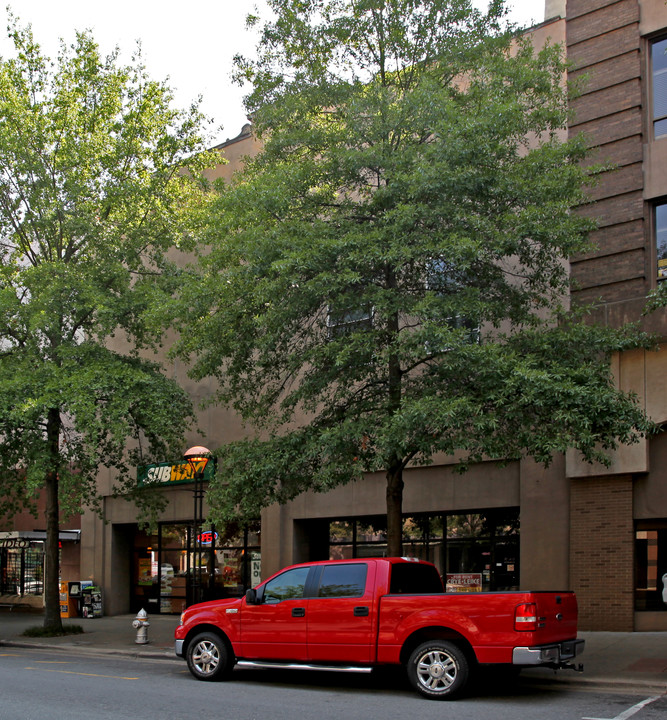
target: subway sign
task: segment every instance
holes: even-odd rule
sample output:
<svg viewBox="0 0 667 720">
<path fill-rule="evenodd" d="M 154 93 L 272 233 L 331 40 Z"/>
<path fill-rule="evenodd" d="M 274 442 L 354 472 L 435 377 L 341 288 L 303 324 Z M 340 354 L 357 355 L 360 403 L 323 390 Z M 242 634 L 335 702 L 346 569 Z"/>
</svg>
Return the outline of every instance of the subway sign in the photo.
<svg viewBox="0 0 667 720">
<path fill-rule="evenodd" d="M 175 463 L 161 463 L 138 466 L 137 473 L 139 486 L 173 485 L 195 482 L 194 472 L 200 473 L 203 469 L 203 481 L 210 481 L 214 473 L 214 462 L 210 460 L 202 460 L 194 461 L 194 471 L 192 465 L 189 461 L 185 460 Z"/>
</svg>

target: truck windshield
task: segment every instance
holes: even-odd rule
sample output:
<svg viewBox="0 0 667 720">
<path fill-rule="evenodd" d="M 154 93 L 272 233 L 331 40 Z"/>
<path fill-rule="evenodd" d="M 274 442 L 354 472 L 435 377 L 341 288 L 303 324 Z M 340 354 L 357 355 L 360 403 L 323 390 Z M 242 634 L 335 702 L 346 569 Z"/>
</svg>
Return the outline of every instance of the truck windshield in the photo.
<svg viewBox="0 0 667 720">
<path fill-rule="evenodd" d="M 390 588 L 390 594 L 444 594 L 444 589 L 441 578 L 434 566 L 415 563 L 399 563 L 392 565 Z"/>
</svg>

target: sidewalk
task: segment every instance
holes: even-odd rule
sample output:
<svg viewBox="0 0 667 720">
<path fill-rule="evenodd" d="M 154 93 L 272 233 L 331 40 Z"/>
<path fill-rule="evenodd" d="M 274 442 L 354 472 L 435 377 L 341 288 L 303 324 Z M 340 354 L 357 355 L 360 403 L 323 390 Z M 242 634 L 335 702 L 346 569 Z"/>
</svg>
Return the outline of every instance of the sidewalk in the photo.
<svg viewBox="0 0 667 720">
<path fill-rule="evenodd" d="M 83 628 L 84 633 L 59 637 L 39 638 L 22 637 L 22 633 L 29 627 L 42 627 L 44 614 L 17 610 L 0 610 L 0 647 L 7 646 L 77 649 L 84 652 L 98 652 L 139 657 L 177 659 L 174 653 L 174 631 L 179 621 L 178 615 L 154 615 L 147 617 L 150 624 L 147 630 L 148 644 L 136 644 L 137 630 L 131 626 L 137 615 L 131 614 L 98 618 L 75 618 L 62 620 L 64 626 L 77 625 Z"/>
<path fill-rule="evenodd" d="M 536 668 L 524 670 L 521 678 L 554 685 L 579 686 L 603 685 L 615 689 L 654 695 L 667 693 L 667 632 L 639 633 L 583 632 L 578 635 L 586 640 L 586 650 L 576 661 L 584 663 L 584 672 L 562 671 L 554 672 L 548 669 Z M 63 619 L 63 624 L 80 625 L 84 630 L 84 634 L 53 638 L 26 638 L 21 635 L 27 627 L 42 626 L 43 618 L 40 613 L 0 610 L 0 647 L 8 646 L 76 649 L 81 652 L 118 654 L 132 657 L 177 660 L 173 650 L 174 630 L 178 623 L 178 615 L 149 615 L 148 644 L 135 644 L 136 631 L 132 626 L 135 615 L 126 615 L 89 619 Z"/>
</svg>

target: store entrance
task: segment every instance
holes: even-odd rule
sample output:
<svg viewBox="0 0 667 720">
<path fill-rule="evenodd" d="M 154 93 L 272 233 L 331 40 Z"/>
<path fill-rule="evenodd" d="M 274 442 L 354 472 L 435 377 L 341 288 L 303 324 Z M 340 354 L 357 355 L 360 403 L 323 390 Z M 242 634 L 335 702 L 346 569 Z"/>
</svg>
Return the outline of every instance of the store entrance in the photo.
<svg viewBox="0 0 667 720">
<path fill-rule="evenodd" d="M 257 584 L 261 576 L 261 561 L 259 527 L 248 527 L 236 532 L 218 533 L 213 527 L 202 531 L 195 537 L 192 523 L 160 523 L 155 534 L 137 530 L 134 541 L 132 577 L 131 612 L 137 612 L 143 608 L 149 613 L 178 614 L 194 602 L 240 596 L 249 588 Z"/>
</svg>

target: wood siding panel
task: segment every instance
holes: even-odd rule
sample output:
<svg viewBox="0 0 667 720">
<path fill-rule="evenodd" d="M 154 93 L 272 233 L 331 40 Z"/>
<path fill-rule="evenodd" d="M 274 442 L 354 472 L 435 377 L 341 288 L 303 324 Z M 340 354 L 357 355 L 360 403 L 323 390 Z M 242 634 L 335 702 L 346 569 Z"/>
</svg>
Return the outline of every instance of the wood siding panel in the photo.
<svg viewBox="0 0 667 720">
<path fill-rule="evenodd" d="M 589 147 L 604 145 L 635 136 L 641 137 L 642 131 L 642 113 L 640 108 L 634 108 L 618 113 L 613 116 L 607 116 L 584 123 L 570 129 L 570 135 L 573 136 L 584 132 Z"/>
<path fill-rule="evenodd" d="M 568 47 L 568 60 L 573 63 L 576 71 L 628 52 L 637 49 L 638 45 L 637 29 L 633 23 L 602 36 L 596 36 Z"/>
<path fill-rule="evenodd" d="M 643 168 L 641 163 L 633 165 L 629 165 L 606 172 L 599 176 L 597 184 L 586 191 L 591 200 L 600 200 L 626 194 L 638 190 L 641 192 L 643 188 Z"/>
<path fill-rule="evenodd" d="M 570 125 L 571 127 L 604 116 L 612 115 L 641 105 L 641 84 L 638 76 L 623 83 L 602 89 L 597 92 L 589 92 L 572 102 L 571 106 L 575 113 L 574 118 Z"/>
<path fill-rule="evenodd" d="M 645 253 L 643 248 L 611 256 L 599 257 L 572 264 L 572 276 L 578 287 L 583 290 L 603 284 L 619 283 L 644 277 L 645 271 Z"/>
<path fill-rule="evenodd" d="M 614 284 L 604 285 L 598 285 L 586 289 L 573 292 L 572 297 L 573 304 L 578 305 L 595 304 L 599 303 L 606 304 L 623 303 L 630 298 L 645 298 L 648 291 L 649 287 L 645 279 L 638 278 Z M 635 316 L 635 320 L 640 319 Z"/>
<path fill-rule="evenodd" d="M 567 18 L 575 18 L 581 16 L 608 6 L 617 4 L 619 0 L 567 0 Z"/>
<path fill-rule="evenodd" d="M 598 219 L 599 229 L 635 220 L 643 219 L 644 204 L 642 192 L 635 192 L 624 196 L 614 197 L 596 202 L 577 208 L 577 212 L 584 216 Z"/>
<path fill-rule="evenodd" d="M 633 250 L 645 248 L 644 227 L 644 221 L 640 219 L 627 223 L 619 224 L 589 233 L 589 239 L 594 247 L 590 252 L 577 254 L 570 259 L 575 262 L 596 257 L 603 257 Z"/>
<path fill-rule="evenodd" d="M 586 14 L 572 19 L 568 18 L 566 35 L 568 47 L 598 35 L 603 35 L 621 27 L 634 23 L 639 23 L 639 8 L 637 0 L 621 0 L 621 1 Z"/>
<path fill-rule="evenodd" d="M 622 166 L 643 162 L 643 147 L 641 136 L 637 135 L 591 149 L 591 153 L 583 165 L 603 164 L 606 165 L 612 164 L 618 166 Z"/>
<path fill-rule="evenodd" d="M 570 78 L 576 81 L 583 77 L 584 84 L 582 89 L 585 94 L 592 93 L 634 79 L 639 79 L 641 75 L 640 59 L 639 50 L 634 50 L 627 53 L 601 62 L 570 74 Z"/>
</svg>

